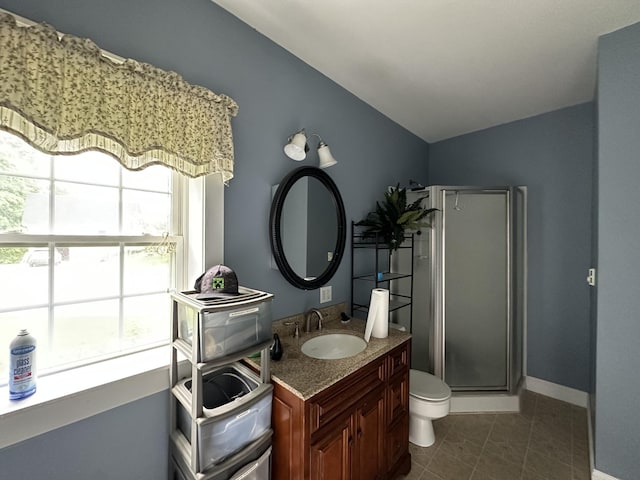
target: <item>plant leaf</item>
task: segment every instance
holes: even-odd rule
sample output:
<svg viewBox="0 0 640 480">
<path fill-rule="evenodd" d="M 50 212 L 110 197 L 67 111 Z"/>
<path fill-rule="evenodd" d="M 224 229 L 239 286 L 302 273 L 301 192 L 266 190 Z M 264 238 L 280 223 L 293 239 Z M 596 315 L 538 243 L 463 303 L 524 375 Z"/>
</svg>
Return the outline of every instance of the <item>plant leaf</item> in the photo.
<svg viewBox="0 0 640 480">
<path fill-rule="evenodd" d="M 400 216 L 401 217 L 397 220 L 397 224 L 402 225 L 415 222 L 420 219 L 423 215 L 422 210 L 408 210 Z"/>
<path fill-rule="evenodd" d="M 427 209 L 422 208 L 421 204 L 425 197 L 420 198 L 408 205 L 406 189 L 398 184 L 384 192 L 384 201 L 376 203 L 375 211 L 369 213 L 365 219 L 356 223 L 356 225 L 368 227 L 365 233 L 376 233 L 388 246 L 391 251 L 397 250 L 404 239 L 404 233 L 406 229 L 417 230 L 421 228 L 431 228 L 431 223 L 425 219 L 432 216 L 437 209 L 433 208 Z"/>
</svg>

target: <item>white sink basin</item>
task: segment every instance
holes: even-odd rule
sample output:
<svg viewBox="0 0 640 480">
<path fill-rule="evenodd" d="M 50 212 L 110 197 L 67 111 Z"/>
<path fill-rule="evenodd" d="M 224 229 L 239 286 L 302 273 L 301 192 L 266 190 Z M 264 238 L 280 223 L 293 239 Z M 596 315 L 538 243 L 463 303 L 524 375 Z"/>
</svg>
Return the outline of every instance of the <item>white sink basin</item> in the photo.
<svg viewBox="0 0 640 480">
<path fill-rule="evenodd" d="M 356 355 L 364 350 L 368 346 L 363 338 L 348 334 L 326 334 L 309 339 L 301 346 L 301 352 L 310 357 L 320 359 L 338 359 L 347 358 Z"/>
</svg>

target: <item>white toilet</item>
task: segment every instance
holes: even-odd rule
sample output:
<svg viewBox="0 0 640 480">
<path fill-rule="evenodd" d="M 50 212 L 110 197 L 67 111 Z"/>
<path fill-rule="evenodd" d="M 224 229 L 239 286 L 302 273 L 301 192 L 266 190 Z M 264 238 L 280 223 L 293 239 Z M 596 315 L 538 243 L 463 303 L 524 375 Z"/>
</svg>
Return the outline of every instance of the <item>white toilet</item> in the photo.
<svg viewBox="0 0 640 480">
<path fill-rule="evenodd" d="M 409 412 L 410 416 L 409 435 L 409 441 L 417 446 L 426 447 L 433 445 L 435 437 L 432 420 L 444 417 L 449 413 L 451 393 L 450 387 L 438 377 L 422 371 L 411 369 L 410 373 Z"/>
</svg>

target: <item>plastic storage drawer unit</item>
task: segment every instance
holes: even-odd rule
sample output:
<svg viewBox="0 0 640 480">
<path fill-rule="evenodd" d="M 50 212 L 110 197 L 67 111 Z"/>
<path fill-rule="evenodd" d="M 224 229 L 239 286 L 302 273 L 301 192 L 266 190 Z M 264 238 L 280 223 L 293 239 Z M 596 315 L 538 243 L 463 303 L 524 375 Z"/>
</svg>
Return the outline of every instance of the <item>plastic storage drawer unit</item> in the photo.
<svg viewBox="0 0 640 480">
<path fill-rule="evenodd" d="M 196 300 L 197 292 L 172 293 L 178 324 L 178 337 L 185 341 L 193 347 L 192 341 L 194 329 L 198 328 L 198 353 L 197 360 L 201 362 L 209 362 L 217 358 L 223 357 L 269 340 L 272 335 L 272 325 L 271 302 L 274 295 L 240 286 L 238 296 L 204 301 Z"/>
<path fill-rule="evenodd" d="M 271 476 L 271 438 L 274 432 L 270 430 L 252 442 L 239 452 L 233 455 L 220 464 L 205 472 L 196 474 L 192 473 L 184 459 L 189 454 L 187 445 L 173 444 L 173 453 L 172 457 L 174 469 L 173 480 L 269 480 Z"/>
<path fill-rule="evenodd" d="M 273 385 L 260 383 L 259 378 L 247 368 L 238 363 L 234 363 L 215 370 L 203 376 L 203 416 L 196 419 L 198 443 L 198 459 L 201 471 L 203 471 L 220 462 L 230 455 L 238 451 L 268 431 L 271 427 L 272 393 Z M 177 426 L 187 439 L 191 438 L 192 418 L 187 408 L 191 403 L 192 379 L 186 379 L 179 382 L 173 389 L 175 395 L 180 401 L 177 405 Z"/>
<path fill-rule="evenodd" d="M 272 451 L 271 444 L 272 431 L 270 430 L 240 452 L 230 457 L 226 461 L 203 473 L 195 474 L 191 473 L 187 465 L 184 461 L 184 456 L 187 452 L 180 452 L 175 449 L 172 457 L 174 468 L 174 480 L 269 480 L 271 476 L 271 455 Z"/>
</svg>

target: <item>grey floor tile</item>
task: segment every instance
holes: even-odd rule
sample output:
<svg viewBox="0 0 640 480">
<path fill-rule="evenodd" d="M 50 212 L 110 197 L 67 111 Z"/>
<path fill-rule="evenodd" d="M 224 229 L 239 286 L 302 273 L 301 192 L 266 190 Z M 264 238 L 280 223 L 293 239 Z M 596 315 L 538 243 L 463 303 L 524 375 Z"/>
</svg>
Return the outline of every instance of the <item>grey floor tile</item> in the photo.
<svg viewBox="0 0 640 480">
<path fill-rule="evenodd" d="M 483 472 L 481 472 L 477 470 L 475 470 L 472 474 L 471 479 L 469 480 L 496 480 L 491 476 Z"/>
<path fill-rule="evenodd" d="M 572 457 L 572 466 L 579 469 L 586 470 L 590 470 L 590 462 L 588 453 L 586 454 L 578 454 L 574 453 Z"/>
<path fill-rule="evenodd" d="M 545 436 L 535 437 L 532 435 L 529 445 L 529 451 L 533 451 L 567 465 L 572 465 L 573 461 L 571 446 L 571 442 L 562 440 L 552 436 Z"/>
<path fill-rule="evenodd" d="M 486 474 L 495 480 L 512 480 L 520 478 L 523 468 L 522 463 L 516 464 L 487 452 L 484 452 L 478 461 L 476 467 L 476 471 Z"/>
<path fill-rule="evenodd" d="M 399 475 L 398 480 L 420 480 L 424 472 L 424 468 L 420 465 L 412 461 L 412 464 L 411 469 L 408 475 L 404 476 L 400 476 Z"/>
<path fill-rule="evenodd" d="M 425 470 L 419 480 L 445 480 L 440 476 L 435 474 L 427 470 Z"/>
<path fill-rule="evenodd" d="M 487 415 L 483 413 L 478 415 L 458 415 L 454 417 L 450 428 L 445 439 L 457 441 L 467 440 L 478 444 L 482 446 L 488 437 L 496 418 L 496 414 Z"/>
<path fill-rule="evenodd" d="M 541 395 L 539 395 L 537 399 L 535 414 L 554 414 L 566 419 L 571 419 L 573 405 L 565 402 Z"/>
<path fill-rule="evenodd" d="M 516 464 L 521 465 L 524 463 L 525 458 L 528 447 L 528 443 L 527 438 L 521 439 L 514 438 L 509 441 L 496 442 L 490 439 L 485 444 L 483 453 L 488 453 L 495 456 Z"/>
<path fill-rule="evenodd" d="M 483 450 L 482 445 L 465 439 L 451 439 L 448 435 L 445 439 L 438 452 L 446 453 L 455 457 L 461 461 L 471 466 L 475 466 L 475 465 Z"/>
<path fill-rule="evenodd" d="M 427 467 L 427 471 L 434 473 L 439 476 L 444 480 L 467 480 L 470 478 L 473 471 L 473 467 L 462 462 L 455 457 L 446 453 L 437 452 Z"/>
<path fill-rule="evenodd" d="M 521 412 L 516 414 L 453 414 L 435 421 L 436 443 L 431 447 L 423 448 L 410 444 L 413 468 L 406 480 L 588 480 L 590 476 L 587 414 L 586 409 L 530 392 L 524 392 L 521 398 Z"/>
<path fill-rule="evenodd" d="M 520 414 L 526 417 L 534 417 L 537 400 L 538 394 L 525 390 L 522 394 L 520 400 Z"/>
<path fill-rule="evenodd" d="M 453 422 L 452 418 L 454 418 L 453 414 L 433 421 L 433 425 L 436 439 L 444 437 L 448 432 Z"/>
<path fill-rule="evenodd" d="M 571 466 L 558 461 L 555 459 L 530 449 L 527 453 L 527 456 L 525 462 L 525 471 L 554 480 L 571 480 L 573 474 Z"/>
<path fill-rule="evenodd" d="M 522 475 L 522 480 L 548 480 L 547 477 L 542 476 L 525 468 Z"/>
<path fill-rule="evenodd" d="M 497 416 L 489 437 L 489 439 L 495 442 L 524 441 L 528 441 L 529 434 L 531 431 L 533 423 L 532 419 L 519 414 L 504 414 Z"/>
<path fill-rule="evenodd" d="M 420 447 L 414 444 L 410 443 L 409 446 L 409 451 L 411 455 L 412 461 L 423 467 L 426 467 L 436 452 L 439 446 L 424 447 Z"/>
<path fill-rule="evenodd" d="M 574 465 L 573 470 L 573 475 L 572 480 L 590 480 L 591 476 L 589 472 L 589 468 L 576 468 Z"/>
</svg>

